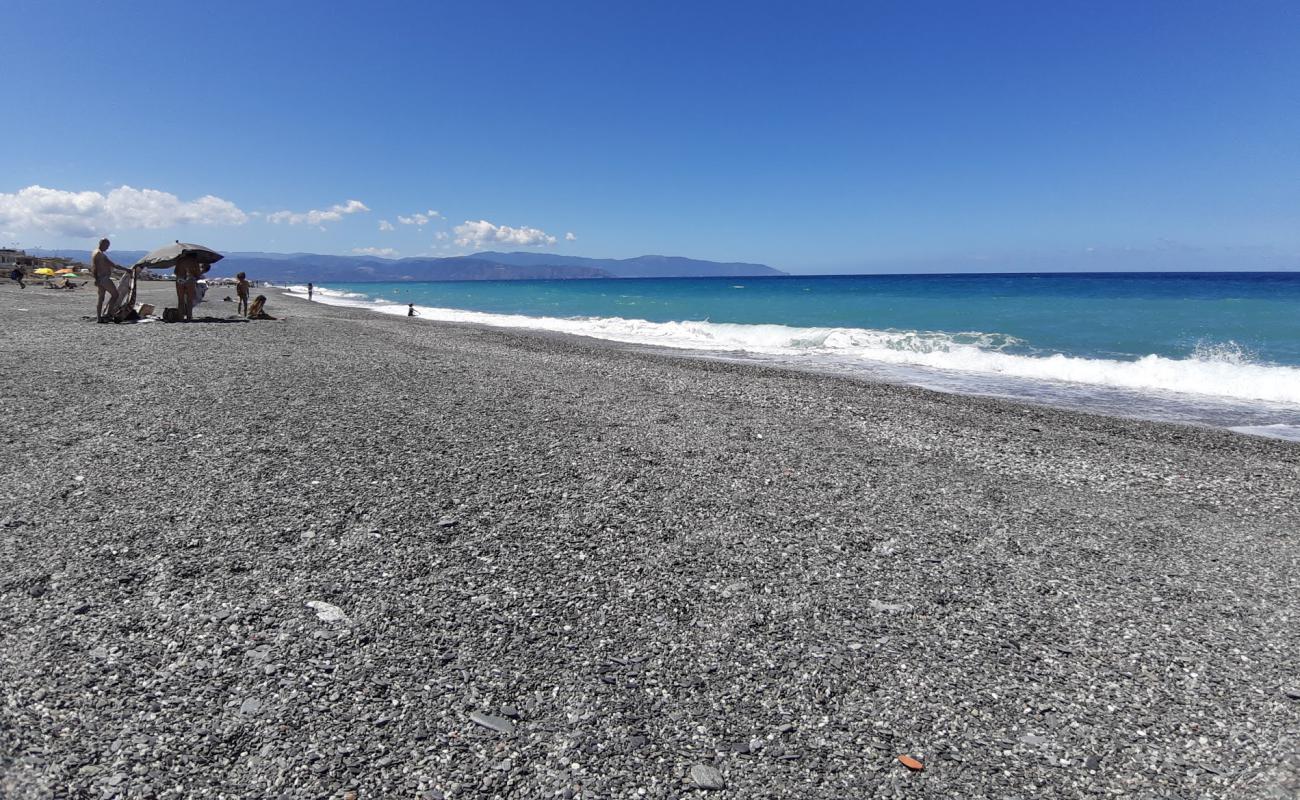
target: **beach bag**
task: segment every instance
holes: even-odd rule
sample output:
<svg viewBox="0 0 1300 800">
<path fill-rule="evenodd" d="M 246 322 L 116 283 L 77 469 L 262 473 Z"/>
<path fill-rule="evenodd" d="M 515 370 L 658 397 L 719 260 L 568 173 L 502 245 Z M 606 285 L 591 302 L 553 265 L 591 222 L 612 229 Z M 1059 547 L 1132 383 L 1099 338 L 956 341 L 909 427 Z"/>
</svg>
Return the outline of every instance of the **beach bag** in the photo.
<svg viewBox="0 0 1300 800">
<path fill-rule="evenodd" d="M 163 322 L 170 323 L 179 322 L 182 317 L 178 308 L 169 307 L 164 309 L 162 316 Z"/>
<path fill-rule="evenodd" d="M 119 307 L 112 317 L 115 322 L 138 322 L 140 319 L 140 314 L 130 305 L 124 305 Z"/>
</svg>

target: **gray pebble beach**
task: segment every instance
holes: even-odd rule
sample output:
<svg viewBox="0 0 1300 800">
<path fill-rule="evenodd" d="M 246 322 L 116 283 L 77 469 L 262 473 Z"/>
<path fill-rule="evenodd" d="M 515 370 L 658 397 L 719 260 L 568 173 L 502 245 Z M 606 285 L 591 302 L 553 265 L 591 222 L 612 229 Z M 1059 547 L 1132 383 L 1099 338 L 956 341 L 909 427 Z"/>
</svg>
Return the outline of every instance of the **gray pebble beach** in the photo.
<svg viewBox="0 0 1300 800">
<path fill-rule="evenodd" d="M 403 319 L 267 293 L 274 322 L 94 325 L 92 292 L 0 286 L 0 442 L 0 796 L 7 798 L 1075 798 L 1294 798 L 1300 784 L 1300 445 L 1208 429 L 1125 420 L 729 362 L 692 359 L 590 340 Z M 234 315 L 217 287 L 195 315 Z M 175 305 L 170 284 L 146 284 L 141 299 Z"/>
</svg>

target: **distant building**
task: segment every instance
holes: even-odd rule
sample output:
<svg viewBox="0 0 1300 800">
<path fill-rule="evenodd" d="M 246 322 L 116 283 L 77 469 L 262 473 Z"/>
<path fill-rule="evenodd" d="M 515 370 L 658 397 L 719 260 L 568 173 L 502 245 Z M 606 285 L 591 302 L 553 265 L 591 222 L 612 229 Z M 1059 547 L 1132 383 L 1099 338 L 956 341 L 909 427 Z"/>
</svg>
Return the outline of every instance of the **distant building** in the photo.
<svg viewBox="0 0 1300 800">
<path fill-rule="evenodd" d="M 40 257 L 36 259 L 38 267 L 47 267 L 54 270 L 65 269 L 79 269 L 88 268 L 88 265 L 73 259 L 58 257 Z"/>
<path fill-rule="evenodd" d="M 27 255 L 26 251 L 6 248 L 0 248 L 0 270 L 9 271 L 15 267 L 19 267 L 28 270 L 35 268 L 40 260 L 36 257 Z"/>
<path fill-rule="evenodd" d="M 52 272 L 68 269 L 84 272 L 88 270 L 88 266 L 82 262 L 73 259 L 58 257 L 43 257 L 31 255 L 22 250 L 7 248 L 0 248 L 0 275 L 6 275 L 16 267 L 30 274 L 37 268 L 49 268 Z"/>
</svg>

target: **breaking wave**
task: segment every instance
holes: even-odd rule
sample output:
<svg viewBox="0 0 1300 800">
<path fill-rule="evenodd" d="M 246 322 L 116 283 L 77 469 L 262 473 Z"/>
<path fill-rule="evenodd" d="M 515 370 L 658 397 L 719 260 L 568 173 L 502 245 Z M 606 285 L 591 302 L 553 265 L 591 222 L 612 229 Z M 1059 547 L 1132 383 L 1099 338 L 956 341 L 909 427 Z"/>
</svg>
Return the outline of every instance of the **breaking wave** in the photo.
<svg viewBox="0 0 1300 800">
<path fill-rule="evenodd" d="M 1238 399 L 1300 404 L 1300 368 L 1260 363 L 1233 345 L 1205 345 L 1184 360 L 1151 354 L 1131 361 L 1032 352 L 1027 343 L 1005 334 L 976 332 L 955 333 L 844 328 L 794 327 L 775 324 L 749 324 L 690 321 L 655 322 L 615 317 L 583 318 L 538 317 L 415 306 L 424 319 L 556 332 L 630 343 L 692 350 L 816 359 L 853 360 L 1044 381 L 1196 394 Z M 316 299 L 322 303 L 367 307 L 387 314 L 406 315 L 408 306 L 369 301 L 364 294 L 315 288 Z M 296 294 L 306 295 L 305 286 L 290 288 Z"/>
<path fill-rule="evenodd" d="M 352 292 L 346 292 L 330 289 L 323 287 L 314 287 L 313 292 L 314 297 L 319 295 L 325 300 L 368 300 L 368 295 L 362 293 Z M 291 293 L 304 296 L 308 295 L 308 289 L 306 284 L 294 284 L 287 287 Z"/>
</svg>

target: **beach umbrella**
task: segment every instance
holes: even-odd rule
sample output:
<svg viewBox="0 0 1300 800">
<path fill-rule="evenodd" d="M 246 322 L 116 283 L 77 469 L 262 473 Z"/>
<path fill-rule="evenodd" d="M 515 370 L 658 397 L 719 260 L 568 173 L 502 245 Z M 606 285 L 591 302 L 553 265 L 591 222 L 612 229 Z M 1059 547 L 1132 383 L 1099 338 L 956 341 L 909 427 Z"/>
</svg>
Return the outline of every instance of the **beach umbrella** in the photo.
<svg viewBox="0 0 1300 800">
<path fill-rule="evenodd" d="M 58 275 L 75 274 L 75 270 L 68 268 L 61 268 L 63 269 L 56 270 L 54 274 Z"/>
<path fill-rule="evenodd" d="M 34 269 L 32 273 L 38 275 L 51 276 L 56 273 L 51 268 L 45 267 Z"/>
<path fill-rule="evenodd" d="M 178 241 L 152 251 L 133 265 L 137 267 L 162 268 L 173 267 L 183 256 L 192 255 L 196 257 L 201 264 L 209 265 L 223 259 L 223 255 L 205 246 L 189 243 L 182 243 Z"/>
</svg>

